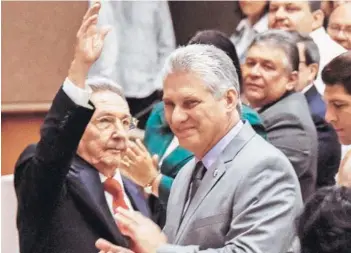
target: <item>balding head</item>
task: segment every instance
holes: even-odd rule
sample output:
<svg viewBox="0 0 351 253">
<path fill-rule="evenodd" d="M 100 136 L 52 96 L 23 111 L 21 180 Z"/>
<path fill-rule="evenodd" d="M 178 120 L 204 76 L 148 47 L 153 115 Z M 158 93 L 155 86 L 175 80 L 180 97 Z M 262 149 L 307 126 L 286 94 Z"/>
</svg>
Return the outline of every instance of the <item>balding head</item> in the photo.
<svg viewBox="0 0 351 253">
<path fill-rule="evenodd" d="M 339 6 L 335 9 L 334 10 L 330 16 L 328 27 L 327 31 L 331 38 L 346 49 L 351 51 L 351 3 L 346 3 Z"/>
</svg>

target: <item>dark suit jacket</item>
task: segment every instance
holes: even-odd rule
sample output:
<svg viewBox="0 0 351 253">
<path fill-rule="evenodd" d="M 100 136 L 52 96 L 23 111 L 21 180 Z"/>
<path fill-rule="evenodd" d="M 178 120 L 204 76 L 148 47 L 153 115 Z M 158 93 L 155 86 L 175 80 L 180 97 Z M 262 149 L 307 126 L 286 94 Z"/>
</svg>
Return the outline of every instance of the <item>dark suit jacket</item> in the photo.
<svg viewBox="0 0 351 253">
<path fill-rule="evenodd" d="M 315 192 L 316 186 L 318 146 L 317 133 L 311 117 L 306 99 L 301 93 L 293 92 L 285 95 L 279 100 L 262 108 L 259 112 L 266 130 L 269 142 L 282 151 L 288 158 L 292 164 L 299 179 L 302 194 L 304 201 Z"/>
<path fill-rule="evenodd" d="M 314 84 L 310 89 L 305 92 L 305 96 L 307 100 L 312 117 L 314 123 L 316 127 L 318 139 L 318 154 L 317 177 L 317 188 L 333 185 L 335 184 L 335 175 L 337 172 L 340 164 L 341 156 L 341 147 L 336 133 L 332 126 L 325 121 L 326 106 L 321 96 L 318 92 Z"/>
<path fill-rule="evenodd" d="M 18 228 L 21 253 L 75 253 L 80 252 L 89 253 L 98 252 L 94 245 L 96 240 L 101 237 L 128 248 L 129 241 L 119 231 L 108 207 L 98 172 L 95 168 L 76 155 L 76 150 L 82 135 L 94 111 L 79 106 L 72 102 L 62 89 L 56 95 L 52 106 L 46 117 L 41 130 L 41 137 L 38 144 L 27 147 L 17 162 L 15 170 L 15 187 L 18 203 L 17 224 Z M 124 179 L 124 185 L 134 207 L 145 215 L 149 215 L 148 207 L 139 188 L 128 180 Z"/>
</svg>

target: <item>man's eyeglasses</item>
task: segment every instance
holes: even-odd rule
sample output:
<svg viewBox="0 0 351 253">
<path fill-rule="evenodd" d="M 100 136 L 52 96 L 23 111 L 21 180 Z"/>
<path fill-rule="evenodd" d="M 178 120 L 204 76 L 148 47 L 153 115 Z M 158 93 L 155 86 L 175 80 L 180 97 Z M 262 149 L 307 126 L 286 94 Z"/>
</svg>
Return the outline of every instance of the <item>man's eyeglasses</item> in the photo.
<svg viewBox="0 0 351 253">
<path fill-rule="evenodd" d="M 122 125 L 125 130 L 129 130 L 137 128 L 138 120 L 135 118 L 130 116 L 128 117 L 124 117 L 123 119 L 119 119 L 115 117 L 109 116 L 104 116 L 95 120 L 95 122 L 94 122 L 96 126 L 99 130 L 104 130 L 116 128 L 117 125 Z"/>
<path fill-rule="evenodd" d="M 335 24 L 331 24 L 328 28 L 329 32 L 332 32 L 330 33 L 337 35 L 335 34 L 339 34 L 342 31 L 346 37 L 351 38 L 351 26 L 347 25 L 349 26 L 344 26 Z"/>
</svg>

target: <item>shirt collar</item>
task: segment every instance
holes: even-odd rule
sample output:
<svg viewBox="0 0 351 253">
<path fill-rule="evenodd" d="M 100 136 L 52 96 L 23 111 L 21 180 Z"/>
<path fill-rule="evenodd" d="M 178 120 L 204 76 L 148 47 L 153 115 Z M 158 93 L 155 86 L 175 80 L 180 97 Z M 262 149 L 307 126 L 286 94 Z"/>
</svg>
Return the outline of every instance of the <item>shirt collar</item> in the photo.
<svg viewBox="0 0 351 253">
<path fill-rule="evenodd" d="M 121 174 L 119 170 L 120 169 L 116 169 L 115 174 L 113 177 L 113 179 L 117 180 L 120 183 L 122 183 L 121 185 L 123 186 L 122 179 Z M 99 176 L 102 184 L 103 183 L 104 183 L 107 178 L 106 176 L 99 172 Z"/>
<path fill-rule="evenodd" d="M 227 146 L 236 136 L 240 131 L 244 123 L 240 120 L 225 136 L 221 138 L 217 144 L 210 149 L 202 159 L 201 159 L 206 169 L 209 169 L 214 163 L 218 158 L 219 156 Z M 195 159 L 196 163 L 199 161 L 196 157 Z"/>
<path fill-rule="evenodd" d="M 257 33 L 261 33 L 267 31 L 268 29 L 268 14 L 265 14 L 264 16 L 259 19 L 253 27 L 253 28 Z"/>
<path fill-rule="evenodd" d="M 301 92 L 304 94 L 313 86 L 313 83 L 312 83 L 308 85 L 304 88 L 303 89 Z"/>
<path fill-rule="evenodd" d="M 324 27 L 321 27 L 313 31 L 309 34 L 312 39 L 316 42 L 316 40 L 320 40 L 321 39 L 327 35 L 326 31 Z"/>
</svg>

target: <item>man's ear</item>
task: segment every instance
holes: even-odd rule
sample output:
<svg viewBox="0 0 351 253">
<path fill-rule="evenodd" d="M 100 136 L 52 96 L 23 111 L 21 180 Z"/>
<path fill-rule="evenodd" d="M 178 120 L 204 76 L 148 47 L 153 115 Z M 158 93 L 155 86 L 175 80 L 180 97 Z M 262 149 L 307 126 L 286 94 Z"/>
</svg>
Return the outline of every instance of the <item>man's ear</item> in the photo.
<svg viewBox="0 0 351 253">
<path fill-rule="evenodd" d="M 319 65 L 317 63 L 313 63 L 313 64 L 308 65 L 309 71 L 309 80 L 313 81 L 314 80 L 315 80 L 318 74 L 319 69 Z"/>
<path fill-rule="evenodd" d="M 229 88 L 225 94 L 225 98 L 227 106 L 228 109 L 233 110 L 231 109 L 236 108 L 238 101 L 238 93 L 234 88 Z"/>
<path fill-rule="evenodd" d="M 319 9 L 319 10 L 314 11 L 312 14 L 313 19 L 312 24 L 312 31 L 313 31 L 323 26 L 323 24 L 325 16 L 323 11 Z"/>
<path fill-rule="evenodd" d="M 287 91 L 292 91 L 296 89 L 298 82 L 298 72 L 296 71 L 294 71 L 290 73 L 287 84 L 286 83 L 286 87 Z"/>
</svg>

